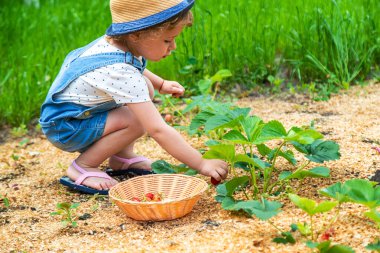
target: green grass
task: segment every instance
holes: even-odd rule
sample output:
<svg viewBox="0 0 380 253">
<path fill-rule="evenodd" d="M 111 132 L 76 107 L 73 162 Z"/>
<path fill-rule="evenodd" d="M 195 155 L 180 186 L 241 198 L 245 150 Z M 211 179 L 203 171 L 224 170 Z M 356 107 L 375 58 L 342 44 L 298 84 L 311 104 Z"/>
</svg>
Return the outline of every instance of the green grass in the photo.
<svg viewBox="0 0 380 253">
<path fill-rule="evenodd" d="M 347 88 L 353 84 L 379 75 L 380 55 L 380 17 L 380 1 L 376 0 L 310 0 L 305 2 L 301 0 L 260 0 L 256 1 L 240 0 L 230 1 L 198 0 L 194 8 L 195 22 L 177 41 L 178 48 L 172 56 L 158 63 L 148 63 L 150 69 L 166 78 L 179 80 L 186 86 L 189 93 L 196 93 L 195 82 L 224 68 L 230 69 L 233 74 L 230 85 L 225 86 L 227 90 L 236 82 L 247 88 L 262 87 L 268 85 L 271 76 L 284 80 L 294 86 L 302 87 L 311 82 L 323 93 L 328 93 L 330 89 Z M 68 52 L 89 42 L 103 34 L 111 21 L 109 10 L 108 1 L 72 0 L 0 0 L 0 28 L 2 32 L 0 39 L 2 62 L 0 66 L 0 124 L 18 125 L 33 122 L 38 118 L 40 106 L 65 56 Z"/>
</svg>

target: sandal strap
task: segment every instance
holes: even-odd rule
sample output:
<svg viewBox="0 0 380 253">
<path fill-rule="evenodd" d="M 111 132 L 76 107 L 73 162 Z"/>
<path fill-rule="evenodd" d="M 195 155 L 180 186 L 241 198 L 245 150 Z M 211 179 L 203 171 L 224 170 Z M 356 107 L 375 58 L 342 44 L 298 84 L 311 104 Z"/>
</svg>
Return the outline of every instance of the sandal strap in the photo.
<svg viewBox="0 0 380 253">
<path fill-rule="evenodd" d="M 131 165 L 135 163 L 146 161 L 150 160 L 149 159 L 143 156 L 139 156 L 132 158 L 124 158 L 114 155 L 113 154 L 113 158 L 114 158 L 120 162 L 124 163 L 122 169 L 126 169 Z"/>
<path fill-rule="evenodd" d="M 77 164 L 74 159 L 72 164 L 74 168 L 78 170 L 81 174 L 75 182 L 75 184 L 80 185 L 81 185 L 84 180 L 89 177 L 95 177 L 108 179 L 112 179 L 109 175 L 104 172 L 90 172 L 86 171 Z"/>
</svg>

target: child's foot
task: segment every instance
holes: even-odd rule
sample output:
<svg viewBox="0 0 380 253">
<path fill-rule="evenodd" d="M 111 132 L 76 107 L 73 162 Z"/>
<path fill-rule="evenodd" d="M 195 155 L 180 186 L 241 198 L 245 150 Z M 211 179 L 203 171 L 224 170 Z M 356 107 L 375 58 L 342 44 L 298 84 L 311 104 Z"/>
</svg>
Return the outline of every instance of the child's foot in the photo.
<svg viewBox="0 0 380 253">
<path fill-rule="evenodd" d="M 110 157 L 109 160 L 109 166 L 112 170 L 116 171 L 118 170 L 137 169 L 151 171 L 151 167 L 152 161 L 144 157 L 133 154 L 133 155 L 127 158 L 123 158 L 115 155 Z"/>
<path fill-rule="evenodd" d="M 116 180 L 110 177 L 104 172 L 100 170 L 97 168 L 85 168 L 81 167 L 74 161 L 69 167 L 67 171 L 67 176 L 73 181 L 77 184 L 82 185 L 99 190 L 107 190 L 118 183 Z"/>
</svg>

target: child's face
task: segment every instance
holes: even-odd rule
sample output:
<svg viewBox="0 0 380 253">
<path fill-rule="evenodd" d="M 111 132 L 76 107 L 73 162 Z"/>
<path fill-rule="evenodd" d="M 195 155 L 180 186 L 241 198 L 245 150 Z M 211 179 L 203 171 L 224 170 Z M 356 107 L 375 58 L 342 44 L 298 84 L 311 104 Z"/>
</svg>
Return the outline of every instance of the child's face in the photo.
<svg viewBox="0 0 380 253">
<path fill-rule="evenodd" d="M 175 39 L 182 31 L 184 27 L 182 24 L 178 24 L 177 26 L 172 29 L 166 29 L 161 32 L 152 36 L 141 36 L 129 42 L 128 45 L 130 49 L 135 56 L 142 56 L 151 61 L 158 61 L 170 55 L 172 50 L 176 49 Z"/>
</svg>

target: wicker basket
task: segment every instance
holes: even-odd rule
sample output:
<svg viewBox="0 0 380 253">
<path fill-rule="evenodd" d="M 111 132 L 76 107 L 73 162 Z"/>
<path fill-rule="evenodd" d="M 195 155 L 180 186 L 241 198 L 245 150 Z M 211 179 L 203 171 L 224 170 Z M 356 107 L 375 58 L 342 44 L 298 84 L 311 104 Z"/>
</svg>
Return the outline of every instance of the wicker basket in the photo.
<svg viewBox="0 0 380 253">
<path fill-rule="evenodd" d="M 118 206 L 130 217 L 136 220 L 148 220 L 155 221 L 170 220 L 182 217 L 191 211 L 203 192 L 208 188 L 208 184 L 205 181 L 195 177 L 178 174 L 155 174 L 149 175 L 135 177 L 120 183 L 111 188 L 109 192 L 109 195 L 112 201 Z M 162 193 L 164 197 L 163 201 L 153 202 L 142 202 L 132 201 L 132 197 L 140 197 L 150 192 L 155 193 Z"/>
</svg>

